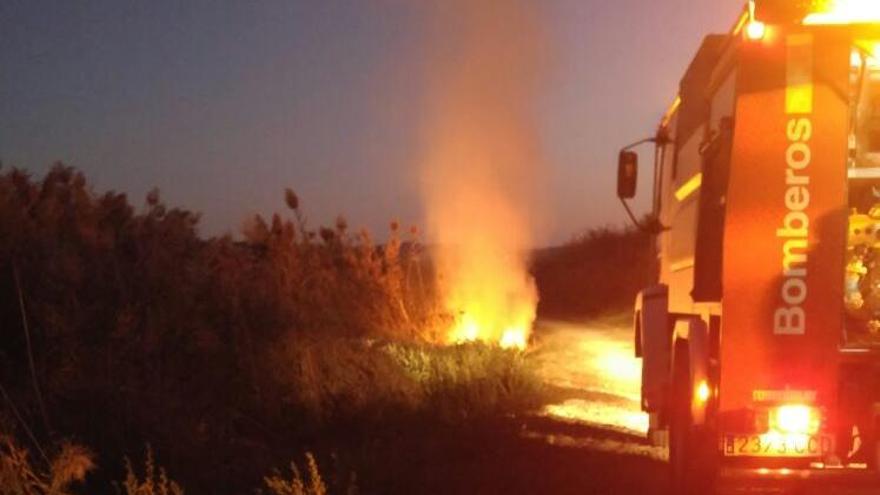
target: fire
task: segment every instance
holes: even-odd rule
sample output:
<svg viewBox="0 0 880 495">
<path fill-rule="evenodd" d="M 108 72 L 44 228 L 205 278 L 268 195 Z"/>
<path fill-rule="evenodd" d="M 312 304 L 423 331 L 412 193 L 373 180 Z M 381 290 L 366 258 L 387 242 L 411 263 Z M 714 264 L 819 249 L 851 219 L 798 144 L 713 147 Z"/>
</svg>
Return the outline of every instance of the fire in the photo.
<svg viewBox="0 0 880 495">
<path fill-rule="evenodd" d="M 531 321 L 505 328 L 498 334 L 491 324 L 482 324 L 471 315 L 466 314 L 462 316 L 461 321 L 453 326 L 449 336 L 450 342 L 455 343 L 472 342 L 480 340 L 496 341 L 503 348 L 524 350 L 528 344 L 528 338 L 530 331 Z M 487 315 L 488 319 L 492 317 Z"/>
<path fill-rule="evenodd" d="M 438 3 L 432 18 L 428 44 L 433 51 L 427 79 L 429 87 L 423 127 L 425 148 L 421 163 L 428 234 L 437 246 L 436 260 L 445 310 L 455 318 L 445 335 L 448 343 L 482 341 L 508 348 L 523 349 L 527 346 L 537 304 L 537 291 L 527 269 L 528 250 L 532 247 L 535 210 L 541 203 L 535 195 L 541 164 L 535 104 L 537 78 L 545 71 L 541 68 L 543 37 L 536 27 L 537 12 L 523 0 L 485 1 L 455 0 Z"/>
<path fill-rule="evenodd" d="M 817 8 L 804 19 L 804 24 L 813 25 L 850 24 L 880 22 L 880 3 L 875 0 L 826 0 L 823 2 L 817 2 L 821 5 Z"/>
<path fill-rule="evenodd" d="M 460 241 L 446 245 L 440 252 L 439 260 L 445 283 L 442 287 L 447 311 L 457 316 L 448 336 L 449 343 L 480 341 L 496 343 L 506 348 L 524 349 L 527 345 L 537 303 L 536 289 L 526 269 L 525 254 L 521 254 L 514 242 L 525 242 L 525 237 L 511 235 L 517 230 L 524 233 L 524 228 L 513 210 L 500 197 L 488 202 L 461 202 L 462 206 L 471 207 L 483 213 L 470 221 L 458 221 L 450 227 Z M 484 224 L 486 220 L 513 227 L 520 225 L 512 231 Z M 481 230 L 482 235 L 464 236 L 464 231 Z M 459 237 L 458 228 L 464 229 Z"/>
<path fill-rule="evenodd" d="M 448 342 L 453 343 L 483 341 L 498 344 L 506 348 L 525 349 L 537 307 L 537 292 L 526 266 L 527 225 L 511 201 L 498 194 L 490 195 L 491 199 L 476 199 L 470 194 L 459 195 L 453 190 L 449 190 L 453 201 L 434 219 L 441 232 L 449 236 L 438 252 L 438 267 L 443 277 L 441 287 L 447 311 L 456 317 L 448 333 Z M 476 187 L 465 183 L 449 188 L 466 190 Z M 464 210 L 471 210 L 479 214 L 466 215 Z M 483 187 L 494 187 L 483 181 Z M 460 214 L 454 213 L 461 208 Z"/>
<path fill-rule="evenodd" d="M 527 346 L 527 341 L 528 329 L 524 327 L 518 328 L 507 328 L 502 334 L 500 344 L 502 348 L 508 348 L 525 349 Z"/>
<path fill-rule="evenodd" d="M 531 327 L 535 317 L 536 296 L 532 287 L 526 279 L 520 288 L 523 292 L 506 302 L 495 297 L 495 293 L 506 290 L 503 286 L 496 285 L 486 286 L 486 293 L 471 293 L 468 300 L 451 297 L 447 305 L 451 311 L 464 307 L 464 311 L 449 333 L 449 341 L 453 343 L 470 342 L 481 340 L 496 343 L 502 347 L 522 350 L 527 347 Z M 469 306 L 467 301 L 474 301 Z"/>
</svg>

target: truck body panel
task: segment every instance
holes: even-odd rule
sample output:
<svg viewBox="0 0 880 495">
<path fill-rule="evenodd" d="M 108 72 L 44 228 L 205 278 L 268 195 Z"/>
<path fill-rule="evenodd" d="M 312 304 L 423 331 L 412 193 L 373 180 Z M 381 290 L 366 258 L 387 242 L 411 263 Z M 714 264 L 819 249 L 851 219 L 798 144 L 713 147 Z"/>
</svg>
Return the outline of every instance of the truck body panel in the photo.
<svg viewBox="0 0 880 495">
<path fill-rule="evenodd" d="M 723 275 L 724 334 L 721 344 L 721 413 L 753 407 L 757 391 L 808 391 L 815 394 L 819 404 L 831 406 L 836 398 L 837 358 L 843 324 L 843 267 L 847 227 L 846 172 L 848 103 L 846 98 L 849 72 L 848 42 L 830 33 L 824 34 L 793 32 L 767 42 L 741 45 L 733 150 L 727 199 Z"/>
</svg>

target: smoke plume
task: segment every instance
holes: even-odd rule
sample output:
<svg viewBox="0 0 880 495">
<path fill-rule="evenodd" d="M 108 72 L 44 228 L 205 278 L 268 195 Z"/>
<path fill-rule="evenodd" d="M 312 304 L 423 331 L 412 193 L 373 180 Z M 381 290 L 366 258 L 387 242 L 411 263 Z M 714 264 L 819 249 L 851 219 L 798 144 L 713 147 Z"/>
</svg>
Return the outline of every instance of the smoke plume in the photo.
<svg viewBox="0 0 880 495">
<path fill-rule="evenodd" d="M 536 113 L 537 90 L 546 57 L 544 40 L 534 8 L 519 0 L 456 0 L 440 2 L 433 8 L 429 42 L 435 51 L 429 71 L 429 89 L 424 125 L 423 192 L 428 229 L 439 247 L 438 262 L 446 307 L 457 318 L 447 337 L 450 342 L 481 340 L 498 343 L 507 347 L 525 347 L 535 316 L 538 295 L 527 269 L 528 249 L 533 246 L 533 225 L 537 204 L 535 190 L 541 168 Z"/>
</svg>

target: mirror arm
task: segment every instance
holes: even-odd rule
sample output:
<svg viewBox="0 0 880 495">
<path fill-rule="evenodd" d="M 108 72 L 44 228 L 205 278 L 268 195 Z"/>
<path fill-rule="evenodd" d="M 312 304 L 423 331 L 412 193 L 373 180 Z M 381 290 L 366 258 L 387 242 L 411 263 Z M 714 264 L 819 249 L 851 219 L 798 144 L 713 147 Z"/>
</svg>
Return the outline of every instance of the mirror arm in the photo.
<svg viewBox="0 0 880 495">
<path fill-rule="evenodd" d="M 640 230 L 646 230 L 646 227 L 641 224 L 636 217 L 633 212 L 626 200 L 620 197 L 621 204 L 625 207 L 624 208 L 630 219 Z"/>
<path fill-rule="evenodd" d="M 652 234 L 658 234 L 671 229 L 664 225 L 656 218 L 652 218 L 648 224 L 644 224 L 638 220 L 629 205 L 625 199 L 619 198 L 630 219 L 637 228 L 644 232 Z M 647 143 L 654 143 L 658 145 L 664 145 L 670 143 L 671 139 L 666 133 L 661 131 L 656 136 L 640 140 L 624 147 L 620 151 L 628 151 Z"/>
<path fill-rule="evenodd" d="M 646 138 L 633 143 L 622 148 L 621 151 L 628 151 L 633 149 L 643 144 L 650 143 L 658 143 L 658 137 L 652 137 L 650 138 Z"/>
<path fill-rule="evenodd" d="M 621 151 L 628 151 L 633 149 L 641 145 L 649 143 L 654 143 L 658 145 L 665 145 L 671 143 L 672 139 L 667 135 L 668 134 L 661 129 L 655 136 L 648 138 L 643 139 L 635 142 L 622 148 Z"/>
<path fill-rule="evenodd" d="M 652 215 L 648 222 L 649 223 L 642 223 L 637 219 L 629 205 L 625 199 L 619 198 L 633 224 L 640 230 L 646 233 L 655 235 L 670 230 L 670 228 L 662 224 L 657 218 Z"/>
</svg>

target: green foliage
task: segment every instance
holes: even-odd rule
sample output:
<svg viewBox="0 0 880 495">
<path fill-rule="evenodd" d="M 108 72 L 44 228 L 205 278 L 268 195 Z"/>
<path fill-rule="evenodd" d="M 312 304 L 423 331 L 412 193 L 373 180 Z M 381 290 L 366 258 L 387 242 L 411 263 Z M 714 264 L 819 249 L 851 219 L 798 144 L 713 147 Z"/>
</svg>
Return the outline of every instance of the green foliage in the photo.
<svg viewBox="0 0 880 495">
<path fill-rule="evenodd" d="M 464 344 L 450 347 L 408 343 L 384 343 L 350 339 L 321 339 L 282 346 L 275 360 L 279 367 L 278 376 L 283 379 L 281 394 L 291 403 L 305 407 L 309 417 L 324 424 L 336 421 L 365 423 L 382 421 L 389 422 L 412 416 L 428 416 L 447 423 L 458 423 L 464 420 L 526 410 L 538 405 L 543 397 L 543 389 L 531 362 L 524 353 L 479 343 Z"/>
<path fill-rule="evenodd" d="M 543 387 L 531 362 L 524 353 L 479 343 L 470 343 L 447 347 L 389 344 L 383 348 L 418 386 L 422 410 L 452 423 L 495 415 L 526 411 L 539 405 L 545 396 Z"/>
<path fill-rule="evenodd" d="M 71 486 L 84 480 L 87 473 L 94 468 L 91 454 L 84 448 L 69 444 L 63 444 L 58 454 L 50 460 L 48 470 L 39 469 L 30 462 L 28 450 L 18 447 L 11 437 L 0 434 L 0 495 L 67 495 L 72 493 Z"/>
</svg>

